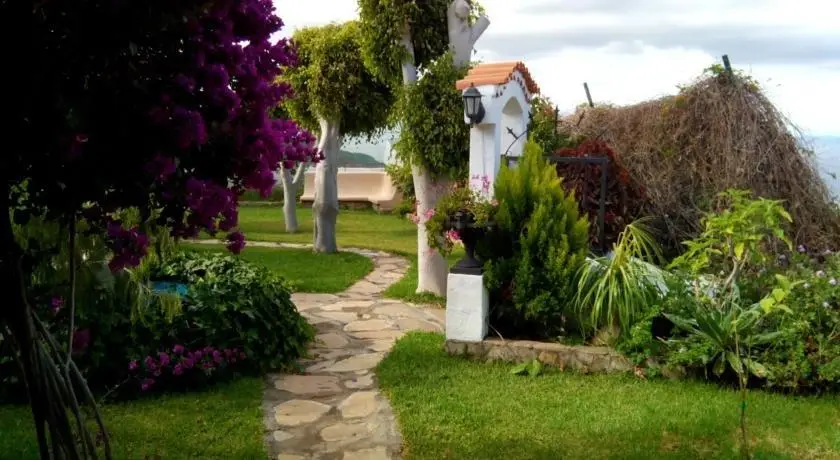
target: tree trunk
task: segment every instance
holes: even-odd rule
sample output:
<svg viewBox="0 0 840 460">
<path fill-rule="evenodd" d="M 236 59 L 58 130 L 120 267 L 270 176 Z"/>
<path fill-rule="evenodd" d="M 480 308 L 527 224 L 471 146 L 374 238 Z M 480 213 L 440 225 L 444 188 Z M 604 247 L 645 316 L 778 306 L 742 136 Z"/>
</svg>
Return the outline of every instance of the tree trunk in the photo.
<svg viewBox="0 0 840 460">
<path fill-rule="evenodd" d="M 447 288 L 448 263 L 442 255 L 428 245 L 428 233 L 425 226 L 426 218 L 426 213 L 435 208 L 438 200 L 446 190 L 447 182 L 440 179 L 436 180 L 422 167 L 412 166 L 412 173 L 417 201 L 418 231 L 418 282 L 417 293 L 426 292 L 445 297 Z"/>
<path fill-rule="evenodd" d="M 448 265 L 446 260 L 429 246 L 425 224 L 425 214 L 436 205 L 440 190 L 438 184 L 432 179 L 432 175 L 421 166 L 412 163 L 412 173 L 416 198 L 418 222 L 417 229 L 417 264 L 418 268 L 417 293 L 431 293 L 438 296 L 446 296 Z M 417 80 L 417 72 L 414 63 L 414 52 L 410 30 L 407 26 L 401 41 L 411 57 L 402 64 L 403 81 L 405 85 L 415 84 Z"/>
<path fill-rule="evenodd" d="M 299 230 L 299 226 L 296 213 L 297 201 L 297 192 L 302 183 L 307 166 L 307 163 L 299 163 L 293 177 L 291 169 L 283 167 L 281 170 L 281 179 L 284 195 L 284 202 L 283 207 L 285 227 L 287 233 L 297 233 Z"/>
<path fill-rule="evenodd" d="M 324 159 L 316 165 L 315 174 L 315 195 L 313 205 L 313 245 L 316 252 L 332 253 L 337 252 L 336 233 L 336 223 L 339 210 L 337 182 L 338 154 L 341 141 L 338 121 L 330 121 L 322 119 L 320 123 L 320 133 L 319 148 L 323 153 Z"/>
</svg>

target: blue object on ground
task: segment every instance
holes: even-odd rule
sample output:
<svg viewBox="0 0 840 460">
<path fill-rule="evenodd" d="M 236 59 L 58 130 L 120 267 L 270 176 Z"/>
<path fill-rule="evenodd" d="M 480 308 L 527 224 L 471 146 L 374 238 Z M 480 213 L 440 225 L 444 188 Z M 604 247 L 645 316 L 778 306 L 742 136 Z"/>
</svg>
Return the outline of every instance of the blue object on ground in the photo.
<svg viewBox="0 0 840 460">
<path fill-rule="evenodd" d="M 151 288 L 153 292 L 166 293 L 174 293 L 181 297 L 185 296 L 187 294 L 188 288 L 186 284 L 178 282 L 162 281 L 151 281 Z"/>
</svg>

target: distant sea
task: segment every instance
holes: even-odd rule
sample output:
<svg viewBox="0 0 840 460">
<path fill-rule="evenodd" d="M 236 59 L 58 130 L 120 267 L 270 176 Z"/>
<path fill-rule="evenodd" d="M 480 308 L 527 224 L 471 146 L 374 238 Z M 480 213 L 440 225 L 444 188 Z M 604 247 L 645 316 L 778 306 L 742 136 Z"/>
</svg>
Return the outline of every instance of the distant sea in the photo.
<svg viewBox="0 0 840 460">
<path fill-rule="evenodd" d="M 836 199 L 840 198 L 840 136 L 822 136 L 814 138 L 814 145 L 818 167 L 823 178 Z"/>
</svg>

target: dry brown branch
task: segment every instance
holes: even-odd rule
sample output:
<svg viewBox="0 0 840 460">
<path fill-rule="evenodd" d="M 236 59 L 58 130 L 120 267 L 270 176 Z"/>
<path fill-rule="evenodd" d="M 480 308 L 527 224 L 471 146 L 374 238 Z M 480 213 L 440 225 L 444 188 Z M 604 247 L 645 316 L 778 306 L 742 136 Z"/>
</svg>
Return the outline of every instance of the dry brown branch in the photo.
<svg viewBox="0 0 840 460">
<path fill-rule="evenodd" d="M 649 203 L 646 213 L 658 218 L 667 236 L 667 244 L 672 247 L 698 234 L 700 217 L 711 205 L 714 195 L 729 188 L 750 189 L 758 196 L 785 200 L 785 206 L 794 218 L 793 234 L 796 242 L 813 247 L 840 248 L 840 214 L 832 201 L 827 187 L 818 174 L 813 153 L 804 142 L 802 134 L 765 96 L 756 84 L 745 78 L 720 74 L 701 78 L 675 95 L 624 107 L 582 107 L 558 123 L 558 129 L 568 134 L 602 139 L 611 145 L 635 180 L 644 187 Z"/>
</svg>

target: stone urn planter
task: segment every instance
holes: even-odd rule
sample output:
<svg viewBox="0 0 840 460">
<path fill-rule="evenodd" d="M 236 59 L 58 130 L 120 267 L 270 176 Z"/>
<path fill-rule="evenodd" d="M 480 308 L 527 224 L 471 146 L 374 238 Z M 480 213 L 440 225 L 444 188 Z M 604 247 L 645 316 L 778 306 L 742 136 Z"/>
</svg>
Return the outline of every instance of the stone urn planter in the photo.
<svg viewBox="0 0 840 460">
<path fill-rule="evenodd" d="M 483 270 L 483 263 L 476 258 L 475 253 L 476 244 L 489 232 L 492 231 L 493 225 L 477 225 L 474 216 L 470 211 L 462 210 L 454 213 L 448 224 L 449 228 L 457 232 L 465 248 L 465 255 L 450 269 L 451 273 L 481 275 Z"/>
</svg>

